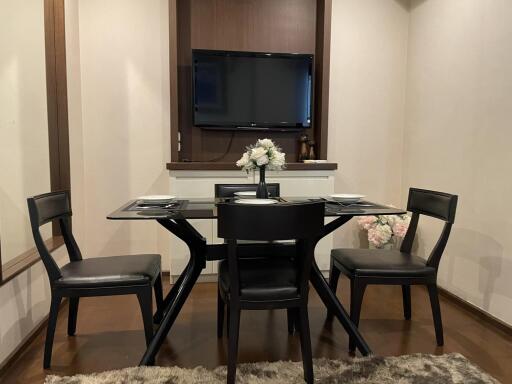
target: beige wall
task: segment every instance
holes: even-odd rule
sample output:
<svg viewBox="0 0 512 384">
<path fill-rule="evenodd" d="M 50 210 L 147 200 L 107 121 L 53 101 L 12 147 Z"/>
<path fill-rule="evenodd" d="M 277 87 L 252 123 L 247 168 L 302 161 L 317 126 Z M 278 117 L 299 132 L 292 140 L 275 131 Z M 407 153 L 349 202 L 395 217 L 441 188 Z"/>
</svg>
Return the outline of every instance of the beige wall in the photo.
<svg viewBox="0 0 512 384">
<path fill-rule="evenodd" d="M 9 357 L 32 335 L 34 331 L 47 317 L 50 305 L 50 288 L 46 272 L 42 263 L 38 263 L 4 285 L 0 286 L 0 367 L 2 367 Z M 64 246 L 52 253 L 60 266 L 66 261 L 67 255 Z"/>
<path fill-rule="evenodd" d="M 333 5 L 332 23 L 328 152 L 328 160 L 338 162 L 335 188 L 337 193 L 361 193 L 377 201 L 396 204 L 400 202 L 402 188 L 401 179 L 402 144 L 404 123 L 407 53 L 407 41 L 409 17 L 407 8 L 402 1 L 390 0 L 334 0 Z M 335 243 L 339 246 L 359 246 L 359 238 L 355 223 L 351 222 L 336 234 Z"/>
<path fill-rule="evenodd" d="M 33 247 L 33 241 L 28 216 L 26 197 L 32 195 L 50 191 L 49 153 L 47 119 L 45 56 L 44 25 L 44 13 L 43 2 L 39 0 L 3 0 L 0 4 L 0 45 L 1 49 L 0 60 L 0 228 L 2 264 L 10 260 Z M 44 228 L 43 237 L 51 237 L 50 228 Z"/>
<path fill-rule="evenodd" d="M 47 118 L 44 25 L 44 15 L 43 2 L 39 0 L 1 0 L 0 5 L 0 218 L 0 232 L 2 243 L 2 263 L 34 247 L 28 216 L 26 196 L 50 191 L 49 158 Z M 49 283 L 42 263 L 38 263 L 7 283 L 0 286 L 0 368 L 32 333 L 48 314 L 50 295 Z M 62 262 L 65 254 L 64 249 L 59 249 L 55 254 L 58 261 Z M 52 231 L 47 226 L 43 231 L 43 236 L 49 237 Z"/>
<path fill-rule="evenodd" d="M 166 0 L 90 0 L 84 1 L 66 0 L 68 63 L 71 149 L 72 153 L 72 183 L 75 218 L 79 224 L 79 238 L 86 257 L 139 252 L 166 252 L 168 242 L 155 222 L 115 222 L 106 220 L 106 215 L 131 198 L 142 195 L 168 192 L 168 175 L 164 167 L 170 156 L 170 131 L 168 51 L 168 5 Z"/>
<path fill-rule="evenodd" d="M 407 119 L 404 140 L 403 177 L 403 190 L 411 185 L 442 190 L 460 195 L 455 227 L 440 268 L 440 283 L 454 293 L 512 325 L 512 218 L 510 211 L 512 152 L 509 145 L 512 140 L 512 1 L 452 0 L 412 1 L 409 41 L 407 105 Z M 420 251 L 427 253 L 439 228 L 429 221 L 421 226 Z"/>
</svg>

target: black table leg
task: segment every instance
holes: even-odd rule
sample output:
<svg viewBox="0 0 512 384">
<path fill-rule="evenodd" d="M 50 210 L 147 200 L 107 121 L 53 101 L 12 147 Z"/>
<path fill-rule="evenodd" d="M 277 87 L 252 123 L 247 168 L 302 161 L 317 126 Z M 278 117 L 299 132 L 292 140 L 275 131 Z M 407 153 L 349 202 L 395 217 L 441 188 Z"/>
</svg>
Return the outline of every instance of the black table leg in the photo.
<svg viewBox="0 0 512 384">
<path fill-rule="evenodd" d="M 373 353 L 360 333 L 358 329 L 350 319 L 348 314 L 337 298 L 335 292 L 332 292 L 327 282 L 315 261 L 313 263 L 310 277 L 310 281 L 328 310 L 337 317 L 347 333 L 351 337 L 355 340 L 356 346 L 365 357 Z M 318 238 L 318 241 L 346 223 L 353 217 L 351 216 L 341 216 L 326 225 L 322 233 Z"/>
<path fill-rule="evenodd" d="M 183 283 L 184 279 L 187 275 L 189 263 L 180 275 L 177 280 L 173 285 L 169 293 L 165 297 L 162 304 L 161 308 L 157 310 L 157 311 L 153 317 L 154 324 L 160 324 L 166 312 L 170 307 L 170 306 L 175 299 Z"/>
<path fill-rule="evenodd" d="M 336 316 L 341 323 L 348 335 L 354 338 L 357 347 L 365 357 L 373 353 L 357 328 L 350 319 L 348 314 L 339 301 L 334 293 L 331 291 L 327 282 L 323 276 L 316 262 L 314 262 L 311 273 L 310 280 L 313 286 L 319 295 L 321 299 L 331 313 Z"/>
<path fill-rule="evenodd" d="M 201 272 L 206 267 L 206 241 L 185 219 L 178 219 L 174 220 L 159 220 L 159 223 L 186 243 L 190 251 L 190 260 L 174 286 L 164 300 L 164 306 L 163 315 L 157 313 L 157 318 L 162 317 L 160 325 L 155 334 L 142 358 L 140 365 L 152 365 L 159 350 L 198 278 Z"/>
</svg>

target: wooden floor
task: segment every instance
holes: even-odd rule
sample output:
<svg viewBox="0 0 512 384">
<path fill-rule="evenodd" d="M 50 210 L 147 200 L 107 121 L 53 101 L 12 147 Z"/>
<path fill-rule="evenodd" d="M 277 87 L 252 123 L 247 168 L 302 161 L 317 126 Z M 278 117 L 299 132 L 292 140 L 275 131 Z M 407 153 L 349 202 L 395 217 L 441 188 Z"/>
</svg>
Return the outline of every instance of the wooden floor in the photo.
<svg viewBox="0 0 512 384">
<path fill-rule="evenodd" d="M 420 287 L 412 287 L 413 319 L 409 321 L 402 320 L 401 287 L 373 287 L 367 289 L 364 302 L 360 327 L 364 336 L 375 353 L 379 355 L 397 355 L 423 352 L 438 354 L 452 352 L 459 352 L 504 383 L 512 383 L 512 337 L 477 318 L 464 309 L 445 299 L 441 300 L 445 334 L 445 346 L 441 348 L 436 347 L 429 303 L 426 291 Z M 61 310 L 56 334 L 51 370 L 43 371 L 42 366 L 44 332 L 40 333 L 0 379 L 1 384 L 16 383 L 41 383 L 47 373 L 65 375 L 107 370 L 137 365 L 144 350 L 144 339 L 138 303 L 135 296 L 81 299 L 76 337 L 66 336 L 67 306 Z M 191 296 L 185 305 L 157 358 L 157 364 L 163 366 L 178 365 L 184 367 L 204 366 L 212 368 L 226 363 L 227 339 L 218 340 L 216 336 L 216 284 L 205 283 L 196 285 Z M 287 335 L 286 316 L 285 311 L 242 312 L 240 336 L 239 362 L 287 360 L 300 360 L 299 337 Z M 339 322 L 325 323 L 325 310 L 316 293 L 312 292 L 309 307 L 313 353 L 314 357 L 346 358 L 348 340 Z M 343 303 L 347 303 L 348 282 L 344 278 L 337 291 Z"/>
</svg>

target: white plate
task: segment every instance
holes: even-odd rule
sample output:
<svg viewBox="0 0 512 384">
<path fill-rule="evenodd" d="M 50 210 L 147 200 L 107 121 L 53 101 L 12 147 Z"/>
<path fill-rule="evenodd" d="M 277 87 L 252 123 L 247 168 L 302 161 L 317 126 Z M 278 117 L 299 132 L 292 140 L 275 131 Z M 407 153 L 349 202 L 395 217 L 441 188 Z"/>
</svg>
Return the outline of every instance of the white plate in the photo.
<svg viewBox="0 0 512 384">
<path fill-rule="evenodd" d="M 160 202 L 168 202 L 173 200 L 177 197 L 176 196 L 166 195 L 149 195 L 147 196 L 141 196 L 137 199 L 145 201 L 157 203 Z"/>
<path fill-rule="evenodd" d="M 256 191 L 238 191 L 240 192 L 235 192 L 234 195 L 241 198 L 251 198 L 249 197 L 255 198 L 256 196 Z"/>
<path fill-rule="evenodd" d="M 275 200 L 271 199 L 243 199 L 239 200 L 236 200 L 236 203 L 240 204 L 259 205 L 268 205 L 275 204 L 279 203 Z"/>
<path fill-rule="evenodd" d="M 359 201 L 365 197 L 365 195 L 355 194 L 333 194 L 329 196 L 333 199 L 333 200 L 344 203 L 355 203 Z"/>
</svg>

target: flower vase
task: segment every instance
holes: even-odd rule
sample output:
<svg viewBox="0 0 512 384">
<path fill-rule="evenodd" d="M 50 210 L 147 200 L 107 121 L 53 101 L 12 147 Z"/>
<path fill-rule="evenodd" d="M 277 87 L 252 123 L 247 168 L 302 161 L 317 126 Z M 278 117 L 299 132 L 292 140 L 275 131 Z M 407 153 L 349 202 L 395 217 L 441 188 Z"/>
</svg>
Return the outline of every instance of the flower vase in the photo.
<svg viewBox="0 0 512 384">
<path fill-rule="evenodd" d="M 401 249 L 401 244 L 402 246 L 403 239 L 402 237 L 394 236 L 393 235 L 394 249 L 399 250 Z"/>
<path fill-rule="evenodd" d="M 256 193 L 256 197 L 258 198 L 267 199 L 269 196 L 267 186 L 265 180 L 265 166 L 260 166 L 262 167 L 259 167 L 260 174 L 259 181 Z"/>
</svg>

